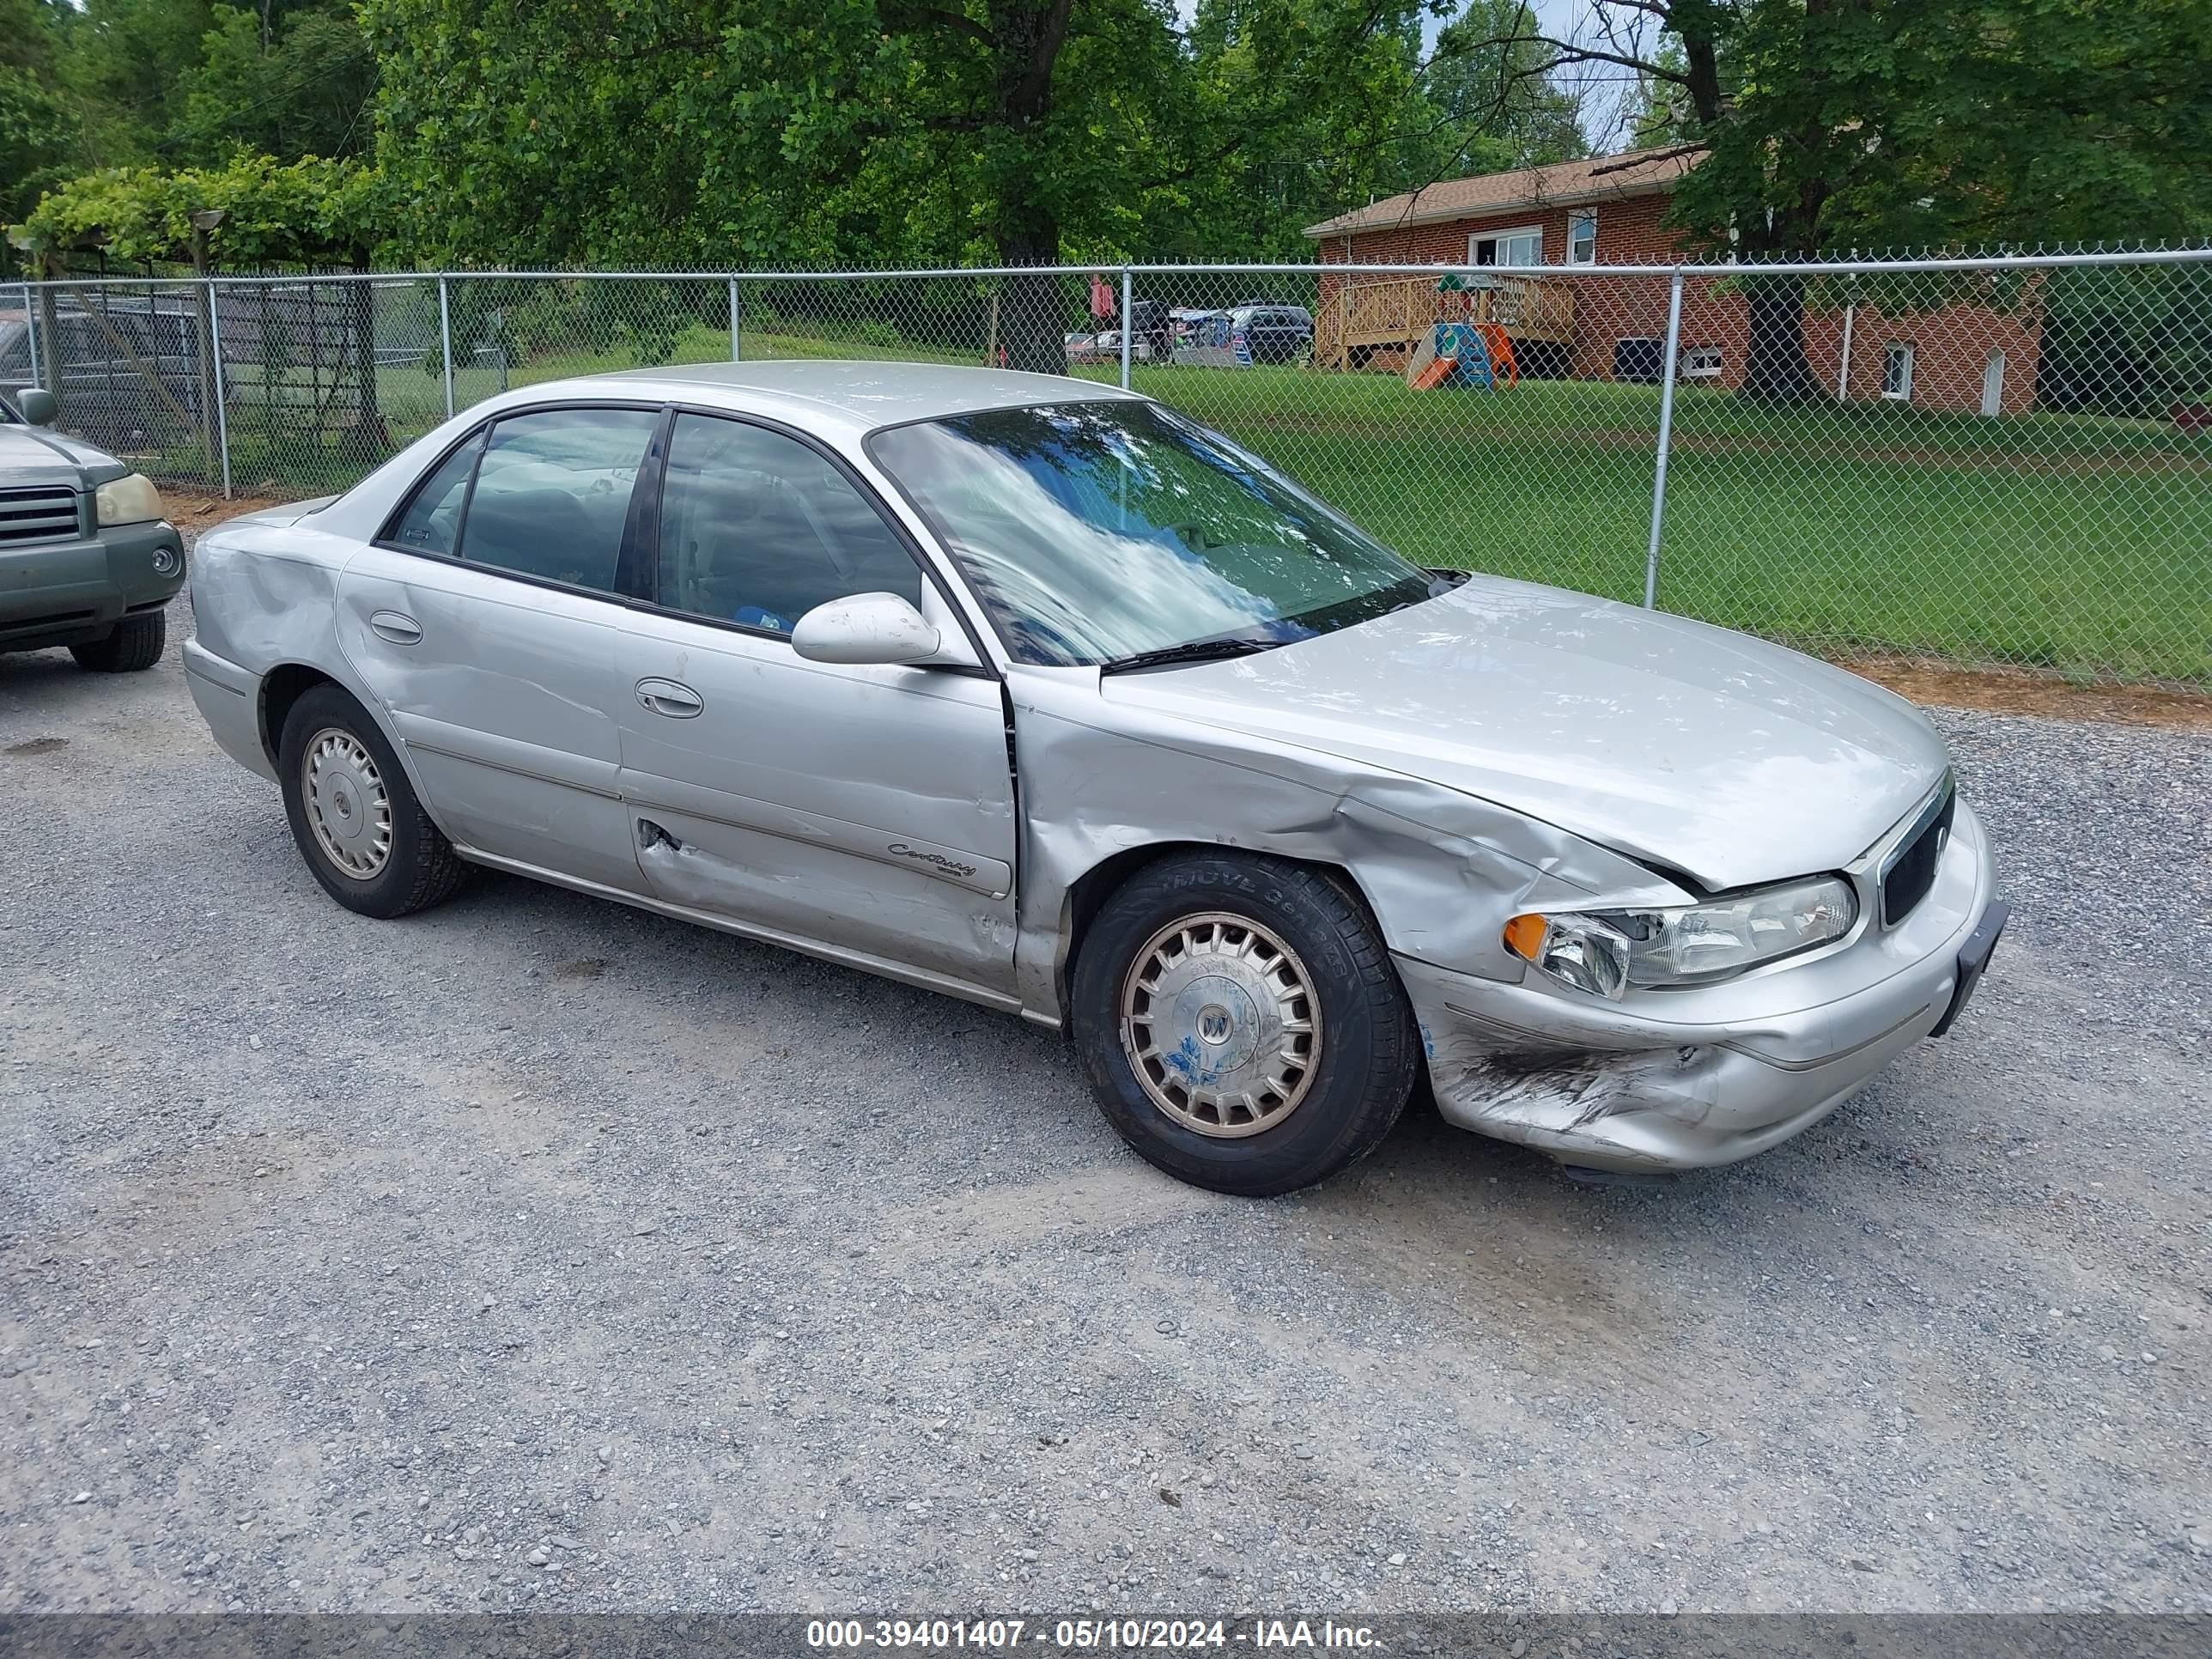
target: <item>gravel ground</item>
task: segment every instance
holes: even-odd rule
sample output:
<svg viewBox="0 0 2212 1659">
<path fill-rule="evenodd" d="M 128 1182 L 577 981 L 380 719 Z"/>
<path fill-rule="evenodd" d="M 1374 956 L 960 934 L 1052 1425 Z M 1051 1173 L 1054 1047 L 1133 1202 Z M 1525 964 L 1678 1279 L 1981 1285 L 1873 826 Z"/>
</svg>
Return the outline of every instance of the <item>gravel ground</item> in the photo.
<svg viewBox="0 0 2212 1659">
<path fill-rule="evenodd" d="M 1751 1164 L 1655 1189 L 1577 1187 L 1539 1159 L 1416 1116 L 1353 1176 L 1290 1200 L 1241 1203 L 1176 1186 L 1127 1155 L 1093 1108 L 1058 1039 L 1013 1020 L 612 905 L 503 878 L 404 924 L 357 920 L 327 902 L 292 849 L 276 793 L 217 754 L 190 706 L 173 652 L 149 675 L 85 676 L 60 653 L 0 661 L 0 1608 L 1025 1610 L 2212 1607 L 2212 737 L 1980 714 L 1941 717 L 2003 855 L 2016 922 L 1960 1034 L 1917 1050 L 1826 1126 Z"/>
</svg>

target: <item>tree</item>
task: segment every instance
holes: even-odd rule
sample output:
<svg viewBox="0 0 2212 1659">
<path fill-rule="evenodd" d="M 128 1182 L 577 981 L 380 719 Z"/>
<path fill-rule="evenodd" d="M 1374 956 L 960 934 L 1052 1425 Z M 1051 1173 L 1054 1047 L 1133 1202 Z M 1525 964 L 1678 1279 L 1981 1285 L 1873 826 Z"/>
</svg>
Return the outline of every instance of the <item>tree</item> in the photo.
<svg viewBox="0 0 2212 1659">
<path fill-rule="evenodd" d="M 149 163 L 156 158 L 161 143 L 183 113 L 185 95 L 179 70 L 198 62 L 202 39 L 213 22 L 213 9 L 205 0 L 84 0 L 83 5 L 52 4 L 58 48 L 53 69 L 55 92 L 80 113 L 78 172 Z"/>
<path fill-rule="evenodd" d="M 345 157 L 363 152 L 373 133 L 367 113 L 376 67 L 347 0 L 259 0 L 250 9 L 198 0 L 0 0 L 0 63 L 15 57 L 19 42 L 42 43 L 34 77 L 43 94 L 67 113 L 63 170 L 72 174 L 124 167 L 218 164 L 240 151 L 294 161 L 309 155 Z"/>
<path fill-rule="evenodd" d="M 181 160 L 216 161 L 240 150 L 289 161 L 311 156 L 341 159 L 365 155 L 374 136 L 370 108 L 376 83 L 375 58 L 349 7 L 340 4 L 250 11 L 218 3 L 199 44 L 198 62 L 180 76 L 183 112 L 164 149 Z"/>
<path fill-rule="evenodd" d="M 630 0 L 605 30 L 579 0 L 366 0 L 362 14 L 381 64 L 379 155 L 434 260 L 498 251 L 502 263 L 1006 264 L 1249 252 L 1304 253 L 1298 228 L 1371 189 L 1395 190 L 1501 133 L 1504 161 L 1565 149 L 1574 143 L 1571 112 L 1557 97 L 1514 82 L 1502 113 L 1472 94 L 1475 54 L 1424 76 L 1420 24 L 1432 0 L 1200 0 L 1188 17 L 1170 0 Z M 1014 362 L 1058 368 L 1069 301 L 1056 287 L 1014 280 L 1003 295 L 1001 337 Z"/>
<path fill-rule="evenodd" d="M 1565 160 L 1584 152 L 1575 99 L 1540 79 L 1505 72 L 1513 48 L 1439 52 L 1423 61 L 1424 6 L 1364 12 L 1322 0 L 1201 0 L 1186 40 L 1199 100 L 1183 149 L 1190 160 L 1148 196 L 1147 245 L 1166 257 L 1218 258 L 1225 246 L 1264 258 L 1310 258 L 1302 227 L 1343 211 L 1347 204 L 1401 193 L 1443 177 Z M 1509 24 L 1517 0 L 1472 0 L 1444 33 L 1487 33 Z"/>
<path fill-rule="evenodd" d="M 1490 170 L 1467 166 L 1468 159 L 1486 147 L 1497 169 L 1516 168 L 1580 158 L 1589 153 L 1579 99 L 1549 75 L 1543 47 L 1515 36 L 1516 25 L 1525 9 L 1522 0 L 1470 0 L 1438 36 L 1437 49 L 1421 71 L 1422 93 L 1444 119 L 1440 137 L 1449 148 L 1445 166 L 1430 175 Z"/>
<path fill-rule="evenodd" d="M 15 222 L 29 210 L 43 191 L 68 175 L 79 139 L 76 116 L 56 89 L 57 33 L 52 8 L 40 0 L 0 0 L 0 222 Z M 12 269 L 14 251 L 0 244 L 0 274 Z"/>
<path fill-rule="evenodd" d="M 2203 0 L 1593 0 L 1594 27 L 1574 38 L 1546 33 L 1530 13 L 1486 42 L 1540 46 L 1536 75 L 1589 64 L 1623 68 L 1638 76 L 1698 164 L 1674 191 L 1669 218 L 1703 251 L 1753 260 L 1801 258 L 1856 248 L 2192 234 L 2212 229 L 2212 179 L 2201 161 L 2212 149 L 2212 101 L 2202 94 L 2203 65 L 2212 54 L 2212 9 Z M 1802 348 L 1803 279 L 1745 274 L 1751 329 L 1745 391 L 1755 396 L 1790 399 L 1817 395 Z"/>
<path fill-rule="evenodd" d="M 1127 238 L 1141 222 L 1139 185 L 1158 143 L 1163 85 L 1178 72 L 1163 0 L 989 0 L 970 11 L 902 0 L 646 0 L 625 11 L 612 39 L 579 27 L 580 7 L 478 0 L 368 0 L 362 13 L 384 65 L 379 123 L 382 164 L 427 232 L 422 251 L 430 258 L 474 257 L 497 247 L 504 263 L 894 263 L 986 258 L 1015 266 L 1057 260 L 1067 243 L 1093 247 Z M 1061 363 L 1060 301 L 1031 295 L 1008 308 L 1009 348 L 1023 362 Z"/>
</svg>

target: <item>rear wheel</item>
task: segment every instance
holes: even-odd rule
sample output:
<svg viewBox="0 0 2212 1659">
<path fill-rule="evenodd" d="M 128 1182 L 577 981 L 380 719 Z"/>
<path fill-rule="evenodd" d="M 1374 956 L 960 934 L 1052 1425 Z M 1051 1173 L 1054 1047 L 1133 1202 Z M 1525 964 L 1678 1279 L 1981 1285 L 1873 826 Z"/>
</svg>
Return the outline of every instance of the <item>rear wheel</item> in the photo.
<svg viewBox="0 0 2212 1659">
<path fill-rule="evenodd" d="M 103 639 L 69 647 L 79 665 L 93 672 L 140 672 L 154 665 L 161 657 L 166 640 L 165 611 L 157 610 L 125 617 Z"/>
<path fill-rule="evenodd" d="M 1408 1101 L 1419 1068 L 1418 1032 L 1384 947 L 1358 902 L 1331 876 L 1302 865 L 1245 855 L 1202 854 L 1172 857 L 1139 871 L 1107 901 L 1086 935 L 1070 987 L 1074 1040 L 1103 1110 L 1126 1141 L 1156 1166 L 1195 1185 L 1243 1196 L 1273 1195 L 1320 1182 L 1371 1152 L 1387 1135 Z"/>
<path fill-rule="evenodd" d="M 334 900 L 356 913 L 380 918 L 399 917 L 443 901 L 461 884 L 468 868 L 422 807 L 389 743 L 358 702 L 337 686 L 325 684 L 304 692 L 288 714 L 279 743 L 279 777 L 294 837 L 312 872 Z"/>
</svg>

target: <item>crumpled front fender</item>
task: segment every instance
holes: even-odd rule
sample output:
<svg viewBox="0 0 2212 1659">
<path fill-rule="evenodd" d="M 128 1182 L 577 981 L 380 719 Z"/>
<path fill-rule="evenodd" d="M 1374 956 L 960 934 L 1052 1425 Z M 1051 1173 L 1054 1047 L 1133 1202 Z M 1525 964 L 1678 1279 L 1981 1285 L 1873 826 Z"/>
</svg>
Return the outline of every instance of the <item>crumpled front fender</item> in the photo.
<svg viewBox="0 0 2212 1659">
<path fill-rule="evenodd" d="M 1291 745 L 1192 724 L 1139 707 L 1103 708 L 1097 671 L 1015 669 L 1009 673 L 1024 829 L 1017 975 L 1025 1012 L 1056 1023 L 1073 924 L 1070 897 L 1084 877 L 1120 854 L 1183 842 L 1266 854 L 1336 866 L 1358 888 L 1393 953 L 1484 978 L 1518 983 L 1528 968 L 1502 945 L 1503 922 L 1521 909 L 1573 903 L 1601 891 L 1624 902 L 1683 903 L 1684 890 L 1631 860 L 1517 811 L 1411 776 Z"/>
</svg>

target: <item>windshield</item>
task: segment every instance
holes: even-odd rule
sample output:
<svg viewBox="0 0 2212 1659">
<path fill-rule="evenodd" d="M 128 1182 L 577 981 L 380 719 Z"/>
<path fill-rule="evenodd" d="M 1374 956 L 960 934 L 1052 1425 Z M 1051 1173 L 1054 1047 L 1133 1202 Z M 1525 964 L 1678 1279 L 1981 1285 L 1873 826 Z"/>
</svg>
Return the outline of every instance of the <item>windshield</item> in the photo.
<svg viewBox="0 0 2212 1659">
<path fill-rule="evenodd" d="M 1437 587 L 1431 576 L 1382 546 L 1229 441 L 1150 402 L 1114 401 L 1001 409 L 885 430 L 870 439 L 871 451 L 927 515 L 959 562 L 1017 660 L 1043 665 L 1107 665 L 1200 641 L 1237 641 L 1260 647 L 1311 637 L 1424 600 Z"/>
</svg>

